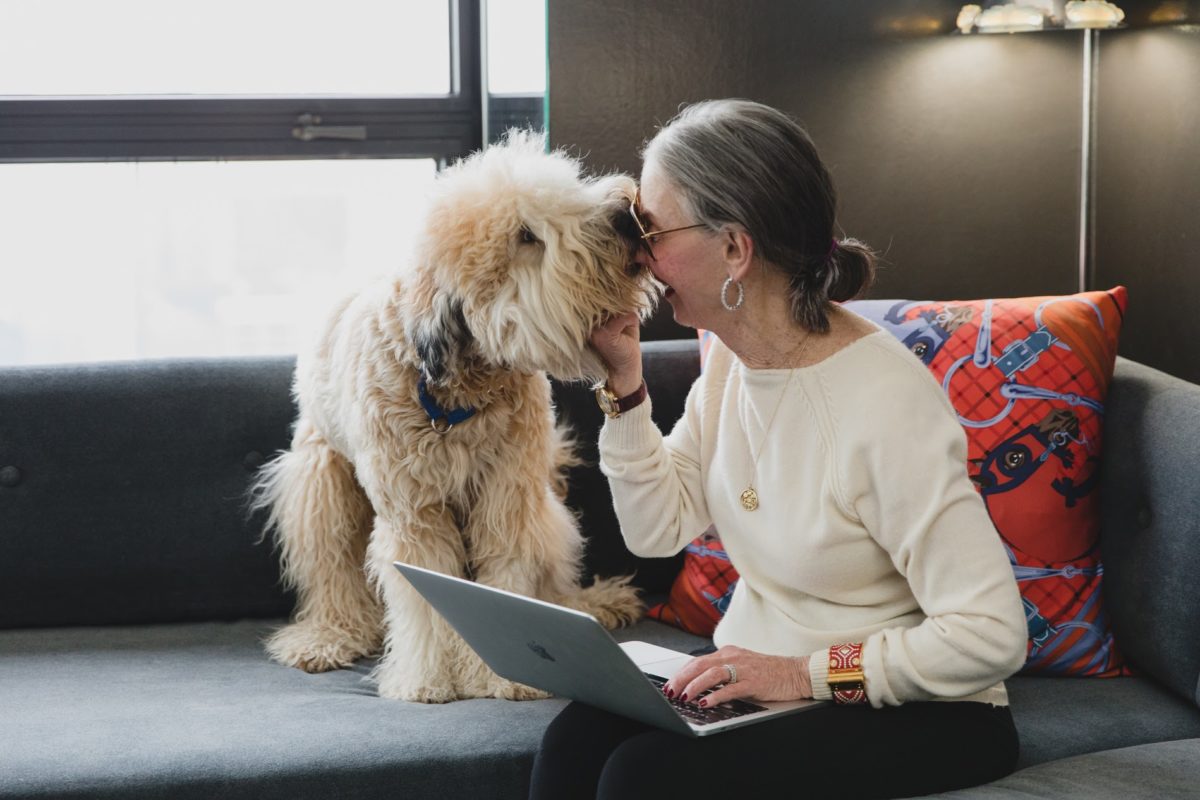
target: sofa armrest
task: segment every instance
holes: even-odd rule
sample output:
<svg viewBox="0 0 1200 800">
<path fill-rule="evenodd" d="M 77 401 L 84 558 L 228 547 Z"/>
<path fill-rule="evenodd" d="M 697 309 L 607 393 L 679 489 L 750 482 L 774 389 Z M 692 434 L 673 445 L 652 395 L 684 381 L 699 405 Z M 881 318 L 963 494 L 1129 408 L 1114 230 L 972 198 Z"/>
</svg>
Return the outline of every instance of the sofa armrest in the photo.
<svg viewBox="0 0 1200 800">
<path fill-rule="evenodd" d="M 1200 578 L 1200 420 L 1200 387 L 1127 359 L 1118 359 L 1105 413 L 1101 493 L 1101 549 L 1105 571 L 1104 602 L 1111 617 L 1117 644 L 1134 665 L 1200 705 Z"/>
</svg>

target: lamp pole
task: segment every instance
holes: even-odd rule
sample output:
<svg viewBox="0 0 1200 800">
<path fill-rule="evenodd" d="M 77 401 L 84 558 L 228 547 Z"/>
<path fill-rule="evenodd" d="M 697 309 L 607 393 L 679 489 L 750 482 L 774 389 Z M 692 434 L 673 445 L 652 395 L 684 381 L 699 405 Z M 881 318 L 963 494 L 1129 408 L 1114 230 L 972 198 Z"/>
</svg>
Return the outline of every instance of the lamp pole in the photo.
<svg viewBox="0 0 1200 800">
<path fill-rule="evenodd" d="M 1098 30 L 1086 27 L 1083 31 L 1082 109 L 1079 212 L 1078 219 L 1078 292 L 1090 290 L 1094 277 L 1094 244 L 1095 234 L 1094 215 L 1095 107 L 1099 41 Z"/>
</svg>

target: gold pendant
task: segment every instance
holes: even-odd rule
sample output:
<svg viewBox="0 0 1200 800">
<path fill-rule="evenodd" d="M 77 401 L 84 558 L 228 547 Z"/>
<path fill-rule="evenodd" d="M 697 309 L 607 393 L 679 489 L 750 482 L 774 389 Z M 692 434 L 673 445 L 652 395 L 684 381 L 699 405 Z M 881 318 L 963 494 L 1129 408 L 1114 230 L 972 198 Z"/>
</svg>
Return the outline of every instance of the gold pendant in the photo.
<svg viewBox="0 0 1200 800">
<path fill-rule="evenodd" d="M 752 487 L 749 487 L 741 493 L 740 497 L 741 503 L 747 511 L 753 511 L 757 509 L 759 505 L 758 495 Z"/>
</svg>

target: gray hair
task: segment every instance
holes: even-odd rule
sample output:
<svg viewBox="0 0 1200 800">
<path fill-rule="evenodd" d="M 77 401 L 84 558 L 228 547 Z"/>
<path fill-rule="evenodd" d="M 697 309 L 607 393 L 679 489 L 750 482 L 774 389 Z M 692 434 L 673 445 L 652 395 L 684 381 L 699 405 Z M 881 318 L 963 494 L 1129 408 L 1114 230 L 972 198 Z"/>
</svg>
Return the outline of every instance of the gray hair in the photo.
<svg viewBox="0 0 1200 800">
<path fill-rule="evenodd" d="M 836 191 L 807 131 L 787 115 L 769 106 L 746 100 L 732 99 L 700 102 L 687 107 L 665 125 L 643 149 L 643 158 L 656 164 L 680 192 L 682 203 L 696 221 L 715 231 L 734 223 L 747 230 L 761 259 L 785 272 L 790 282 L 793 318 L 808 330 L 827 332 L 829 301 L 842 302 L 860 295 L 869 287 L 874 277 L 875 254 L 867 245 L 854 239 L 834 239 Z"/>
</svg>

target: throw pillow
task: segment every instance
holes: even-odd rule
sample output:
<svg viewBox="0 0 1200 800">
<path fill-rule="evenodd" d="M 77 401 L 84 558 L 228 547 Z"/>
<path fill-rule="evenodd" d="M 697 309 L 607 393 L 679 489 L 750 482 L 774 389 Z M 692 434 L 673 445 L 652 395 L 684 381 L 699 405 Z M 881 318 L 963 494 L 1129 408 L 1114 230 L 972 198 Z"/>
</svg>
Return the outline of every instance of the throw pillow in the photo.
<svg viewBox="0 0 1200 800">
<path fill-rule="evenodd" d="M 1030 632 L 1025 673 L 1106 677 L 1128 672 L 1114 643 L 1101 600 L 1103 569 L 1099 555 L 1098 484 L 1103 411 L 1127 300 L 1124 286 L 1112 290 L 1066 296 L 945 302 L 889 300 L 853 301 L 845 306 L 876 323 L 897 337 L 927 366 L 943 388 L 967 434 L 969 472 L 1006 547 L 1022 596 Z M 656 617 L 709 636 L 729 599 L 697 584 L 716 553 L 725 554 L 714 530 L 693 541 L 667 602 L 651 611 Z M 730 587 L 738 578 L 730 564 L 719 576 Z"/>
</svg>

